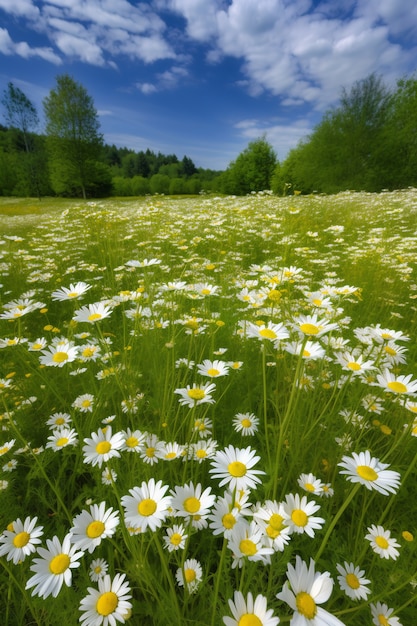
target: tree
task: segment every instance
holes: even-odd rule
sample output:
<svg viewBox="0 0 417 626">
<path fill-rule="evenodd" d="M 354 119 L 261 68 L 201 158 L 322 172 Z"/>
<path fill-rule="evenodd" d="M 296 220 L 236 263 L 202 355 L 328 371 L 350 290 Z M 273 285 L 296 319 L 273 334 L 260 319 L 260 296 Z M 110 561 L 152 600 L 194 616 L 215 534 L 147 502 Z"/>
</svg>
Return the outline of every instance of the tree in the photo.
<svg viewBox="0 0 417 626">
<path fill-rule="evenodd" d="M 40 183 L 39 179 L 40 169 L 40 159 L 37 163 L 33 133 L 39 124 L 39 120 L 36 108 L 23 91 L 18 88 L 11 82 L 9 82 L 2 99 L 2 103 L 5 109 L 5 117 L 6 121 L 11 128 L 17 130 L 23 140 L 24 149 L 26 156 L 22 164 L 23 170 L 26 172 L 29 184 L 27 190 L 29 194 L 35 192 L 40 199 Z"/>
<path fill-rule="evenodd" d="M 271 180 L 277 161 L 276 154 L 270 144 L 266 140 L 264 136 L 249 143 L 246 149 L 229 166 L 227 175 L 223 177 L 225 184 L 225 192 L 240 195 L 244 195 L 254 191 L 261 191 L 270 188 Z"/>
<path fill-rule="evenodd" d="M 43 101 L 46 122 L 47 142 L 50 158 L 50 164 L 51 182 L 56 192 L 62 194 L 71 194 L 81 191 L 83 198 L 87 198 L 87 190 L 92 187 L 96 190 L 97 184 L 96 178 L 98 170 L 96 164 L 99 159 L 103 142 L 103 138 L 99 131 L 100 126 L 93 100 L 84 87 L 67 74 L 56 77 L 57 85 Z M 104 171 L 100 169 L 99 174 L 100 182 L 103 177 Z"/>
</svg>

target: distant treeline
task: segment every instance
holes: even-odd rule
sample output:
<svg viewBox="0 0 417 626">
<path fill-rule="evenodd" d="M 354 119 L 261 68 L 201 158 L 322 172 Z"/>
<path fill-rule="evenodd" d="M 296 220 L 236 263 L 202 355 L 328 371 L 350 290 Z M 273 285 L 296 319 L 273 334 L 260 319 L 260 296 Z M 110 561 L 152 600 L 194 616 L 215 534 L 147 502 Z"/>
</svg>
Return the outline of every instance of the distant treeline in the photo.
<svg viewBox="0 0 417 626">
<path fill-rule="evenodd" d="M 36 133 L 39 122 L 37 111 L 26 95 L 10 82 L 2 100 L 6 125 L 0 125 L 0 196 L 36 196 L 57 195 L 73 197 L 135 196 L 151 194 L 195 194 L 207 192 L 241 195 L 269 189 L 278 194 L 300 193 L 335 193 L 342 190 L 377 191 L 417 186 L 417 78 L 400 79 L 392 91 L 375 74 L 355 83 L 349 91 L 343 88 L 338 106 L 327 111 L 309 136 L 298 144 L 281 164 L 265 136 L 252 141 L 223 172 L 198 168 L 187 155 L 180 160 L 175 154 L 165 155 L 148 149 L 137 151 L 105 144 L 99 130 L 98 116 L 93 102 L 84 87 L 67 75 L 58 76 L 56 86 L 44 100 L 45 134 Z"/>
</svg>

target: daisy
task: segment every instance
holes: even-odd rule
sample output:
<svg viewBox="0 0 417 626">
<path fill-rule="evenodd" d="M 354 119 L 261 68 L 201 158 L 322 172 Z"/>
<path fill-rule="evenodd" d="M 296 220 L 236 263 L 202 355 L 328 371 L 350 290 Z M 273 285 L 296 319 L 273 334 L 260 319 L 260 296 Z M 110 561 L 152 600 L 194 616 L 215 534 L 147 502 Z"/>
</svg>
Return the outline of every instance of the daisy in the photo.
<svg viewBox="0 0 417 626">
<path fill-rule="evenodd" d="M 141 261 L 135 260 L 130 260 L 125 264 L 130 267 L 142 268 L 149 267 L 161 264 L 161 260 L 154 258 L 148 259 L 146 258 Z"/>
<path fill-rule="evenodd" d="M 168 550 L 170 552 L 186 548 L 185 547 L 185 543 L 188 537 L 188 535 L 185 531 L 184 527 L 181 523 L 180 525 L 173 525 L 173 527 L 167 529 L 166 534 L 163 538 L 165 546 Z"/>
<path fill-rule="evenodd" d="M 13 563 L 16 565 L 36 550 L 36 544 L 41 543 L 40 537 L 43 533 L 43 526 L 36 526 L 38 517 L 31 518 L 27 517 L 23 523 L 20 518 L 12 522 L 0 537 L 0 556 L 7 556 L 7 561 L 13 560 Z"/>
<path fill-rule="evenodd" d="M 241 626 L 246 624 L 256 626 L 277 626 L 280 621 L 278 617 L 273 617 L 273 609 L 267 609 L 267 598 L 259 594 L 254 600 L 251 592 L 248 593 L 246 601 L 243 595 L 240 591 L 235 591 L 233 601 L 229 599 L 229 605 L 233 618 L 223 616 L 223 623 L 227 626 Z"/>
<path fill-rule="evenodd" d="M 212 428 L 213 424 L 211 419 L 207 417 L 202 417 L 204 418 L 199 418 L 195 420 L 193 427 L 194 430 L 197 434 L 199 438 L 203 438 L 210 437 L 212 433 Z"/>
<path fill-rule="evenodd" d="M 298 484 L 303 490 L 316 495 L 322 495 L 323 489 L 323 484 L 321 480 L 316 478 L 312 473 L 304 474 L 303 472 L 298 479 Z"/>
<path fill-rule="evenodd" d="M 188 592 L 191 593 L 195 592 L 202 580 L 202 569 L 200 563 L 195 559 L 187 559 L 184 563 L 183 568 L 178 568 L 176 574 L 176 579 L 179 586 L 183 586 L 187 585 Z"/>
<path fill-rule="evenodd" d="M 163 446 L 161 459 L 162 458 L 168 461 L 171 461 L 175 459 L 183 457 L 186 451 L 185 445 L 181 445 L 174 441 L 175 442 L 165 442 Z"/>
<path fill-rule="evenodd" d="M 402 364 L 406 363 L 406 357 L 404 356 L 407 351 L 406 347 L 399 346 L 392 341 L 383 347 L 383 354 L 385 362 L 388 367 L 394 365 Z"/>
<path fill-rule="evenodd" d="M 129 428 L 127 428 L 126 431 L 121 431 L 124 438 L 123 444 L 121 450 L 129 452 L 140 452 L 143 446 L 143 443 L 145 439 L 145 434 L 138 430 L 133 431 Z"/>
<path fill-rule="evenodd" d="M 344 565 L 336 564 L 336 568 L 340 574 L 337 578 L 340 586 L 347 596 L 353 600 L 367 599 L 367 597 L 371 592 L 367 586 L 371 581 L 368 579 L 364 578 L 365 571 L 360 569 L 360 568 L 352 563 L 347 563 L 345 560 Z"/>
<path fill-rule="evenodd" d="M 76 310 L 72 319 L 77 322 L 82 322 L 95 323 L 101 320 L 110 316 L 112 312 L 112 308 L 109 306 L 101 302 L 97 302 L 86 306 L 81 307 L 81 309 Z"/>
<path fill-rule="evenodd" d="M 252 413 L 238 413 L 234 416 L 233 421 L 233 425 L 236 432 L 240 432 L 244 436 L 249 435 L 253 435 L 257 432 L 259 424 L 259 419 Z"/>
<path fill-rule="evenodd" d="M 98 580 L 98 590 L 88 587 L 88 595 L 81 600 L 79 607 L 82 614 L 78 620 L 85 626 L 115 626 L 117 621 L 123 623 L 130 615 L 132 607 L 131 598 L 131 590 L 124 574 L 116 574 L 112 581 L 110 575 L 106 575 Z"/>
<path fill-rule="evenodd" d="M 386 391 L 400 395 L 404 394 L 407 395 L 413 395 L 417 393 L 417 381 L 412 379 L 412 374 L 406 376 L 402 375 L 396 376 L 386 368 L 383 374 L 377 374 L 377 384 Z"/>
<path fill-rule="evenodd" d="M 90 505 L 90 511 L 83 511 L 73 519 L 73 526 L 69 532 L 72 533 L 71 542 L 80 549 L 92 553 L 104 538 L 110 537 L 114 534 L 119 523 L 119 517 L 117 512 L 114 512 L 112 508 L 106 509 L 106 503 L 102 502 L 98 505 L 96 504 Z"/>
<path fill-rule="evenodd" d="M 56 412 L 49 417 L 46 424 L 54 429 L 54 430 L 61 427 L 69 425 L 71 422 L 71 417 L 68 413 Z"/>
<path fill-rule="evenodd" d="M 265 545 L 263 531 L 254 521 L 248 522 L 242 518 L 233 528 L 228 541 L 228 547 L 232 552 L 234 559 L 232 564 L 232 568 L 243 566 L 245 559 L 252 561 L 260 561 L 265 565 L 270 563 L 270 556 L 275 552 L 272 548 Z"/>
<path fill-rule="evenodd" d="M 317 314 L 312 315 L 302 315 L 295 319 L 295 329 L 303 336 L 314 336 L 318 338 L 327 333 L 337 328 L 337 323 L 331 323 L 327 320 L 323 318 L 322 319 L 318 318 Z"/>
<path fill-rule="evenodd" d="M 391 538 L 391 534 L 389 530 L 385 530 L 381 525 L 373 525 L 367 528 L 368 534 L 364 536 L 370 543 L 372 550 L 382 558 L 388 559 L 391 558 L 396 560 L 399 555 L 399 551 L 395 549 L 401 546 L 394 538 Z"/>
<path fill-rule="evenodd" d="M 168 486 L 163 484 L 161 480 L 157 482 L 152 478 L 147 482 L 143 481 L 140 487 L 135 487 L 129 491 L 130 495 L 122 496 L 121 502 L 125 510 L 125 520 L 128 525 L 145 532 L 148 527 L 153 531 L 160 527 L 170 512 L 171 508 L 171 496 L 165 496 Z"/>
<path fill-rule="evenodd" d="M 213 458 L 211 469 L 209 471 L 213 478 L 220 479 L 219 487 L 226 485 L 232 490 L 242 490 L 255 488 L 256 484 L 261 482 L 259 475 L 266 474 L 261 470 L 252 469 L 261 458 L 255 454 L 257 452 L 249 447 L 242 449 L 236 448 L 230 445 L 223 450 L 217 451 Z"/>
<path fill-rule="evenodd" d="M 372 456 L 368 450 L 357 454 L 352 452 L 352 457 L 346 456 L 342 457 L 342 462 L 337 464 L 344 469 L 339 472 L 347 475 L 347 479 L 351 482 L 358 482 L 364 485 L 370 490 L 375 489 L 384 495 L 388 495 L 397 491 L 400 485 L 400 473 L 387 469 L 389 465 L 381 462 Z"/>
<path fill-rule="evenodd" d="M 179 403 L 184 406 L 193 407 L 205 403 L 209 403 L 211 404 L 215 402 L 211 395 L 215 390 L 217 386 L 213 383 L 206 383 L 202 385 L 198 385 L 194 383 L 192 387 L 188 384 L 186 388 L 178 388 L 173 392 L 180 395 Z"/>
<path fill-rule="evenodd" d="M 315 571 L 315 562 L 311 558 L 309 568 L 299 555 L 296 555 L 296 560 L 295 567 L 288 563 L 287 570 L 287 580 L 284 584 L 282 591 L 277 594 L 277 598 L 287 603 L 294 612 L 294 614 L 290 622 L 290 626 L 344 626 L 341 621 L 318 605 L 327 601 L 332 593 L 333 585 L 333 581 L 330 577 L 329 572 L 321 573 Z"/>
<path fill-rule="evenodd" d="M 117 481 L 117 474 L 114 470 L 110 468 L 106 468 L 102 473 L 102 484 L 107 485 L 111 485 Z"/>
<path fill-rule="evenodd" d="M 7 453 L 14 445 L 16 441 L 17 440 L 13 439 L 11 440 L 6 442 L 2 444 L 0 444 L 0 456 L 1 456 Z"/>
<path fill-rule="evenodd" d="M 124 440 L 121 431 L 112 435 L 112 427 L 108 425 L 105 429 L 101 429 L 96 433 L 92 433 L 90 438 L 84 438 L 84 444 L 83 448 L 84 458 L 84 462 L 93 466 L 97 465 L 101 468 L 103 463 L 114 457 L 120 457 L 120 452 L 118 451 L 122 448 Z"/>
<path fill-rule="evenodd" d="M 367 371 L 371 370 L 375 368 L 374 362 L 370 360 L 364 361 L 362 354 L 356 355 L 351 352 L 345 352 L 341 353 L 338 353 L 335 355 L 338 362 L 342 367 L 343 370 L 348 371 L 353 375 L 360 375 Z"/>
<path fill-rule="evenodd" d="M 373 327 L 369 327 L 369 329 L 374 338 L 380 343 L 394 341 L 409 341 L 410 339 L 408 336 L 404 335 L 401 331 L 397 331 L 380 327 L 380 324 Z"/>
<path fill-rule="evenodd" d="M 319 343 L 308 340 L 306 341 L 291 342 L 285 346 L 285 350 L 291 354 L 302 356 L 303 360 L 313 360 L 323 358 L 325 355 L 325 350 Z"/>
<path fill-rule="evenodd" d="M 218 360 L 211 361 L 207 359 L 205 359 L 202 364 L 197 365 L 197 370 L 200 375 L 205 376 L 211 378 L 215 378 L 228 375 L 229 373 L 229 367 L 226 362 Z"/>
<path fill-rule="evenodd" d="M 44 338 L 37 338 L 37 339 L 29 344 L 28 349 L 29 351 L 33 351 L 35 352 L 43 350 L 47 345 L 47 340 Z"/>
<path fill-rule="evenodd" d="M 65 447 L 69 445 L 74 445 L 78 444 L 77 433 L 75 429 L 61 427 L 53 431 L 52 435 L 49 436 L 47 441 L 46 448 L 51 448 L 55 451 L 58 451 Z"/>
<path fill-rule="evenodd" d="M 258 325 L 248 321 L 246 328 L 246 333 L 249 338 L 256 338 L 260 340 L 264 340 L 265 339 L 274 342 L 290 337 L 288 331 L 282 323 L 275 324 L 277 323 L 268 322 L 265 326 L 265 324 Z"/>
<path fill-rule="evenodd" d="M 215 454 L 217 447 L 217 441 L 210 439 L 200 439 L 199 441 L 190 445 L 188 449 L 188 457 L 200 463 L 209 458 L 213 458 Z"/>
<path fill-rule="evenodd" d="M 321 506 L 312 501 L 308 502 L 306 496 L 301 497 L 297 494 L 288 494 L 283 505 L 283 510 L 287 518 L 286 523 L 291 531 L 300 534 L 305 533 L 314 538 L 314 530 L 320 529 L 325 522 L 323 518 L 314 516 L 313 514 L 320 509 Z"/>
<path fill-rule="evenodd" d="M 47 539 L 47 549 L 39 547 L 37 551 L 41 558 L 35 558 L 32 563 L 30 568 L 34 575 L 26 582 L 26 589 L 34 588 L 31 595 L 38 595 L 44 599 L 51 595 L 56 598 L 65 582 L 65 586 L 71 586 L 72 578 L 72 569 L 79 567 L 80 563 L 79 560 L 85 553 L 81 551 L 77 551 L 77 547 L 71 545 L 69 533 L 63 538 L 62 545 L 57 536 L 54 536 L 52 540 Z"/>
<path fill-rule="evenodd" d="M 17 461 L 16 459 L 12 459 L 2 466 L 2 470 L 5 472 L 12 472 L 17 466 Z"/>
<path fill-rule="evenodd" d="M 101 558 L 97 558 L 92 561 L 90 565 L 89 571 L 89 575 L 92 582 L 96 582 L 100 579 L 107 573 L 108 569 L 108 564 L 105 560 Z"/>
<path fill-rule="evenodd" d="M 63 287 L 55 291 L 51 294 L 52 300 L 56 301 L 60 301 L 71 300 L 75 299 L 82 295 L 92 287 L 84 282 L 81 281 L 74 284 L 71 283 L 69 288 Z"/>
<path fill-rule="evenodd" d="M 402 626 L 398 618 L 392 615 L 395 609 L 389 608 L 385 603 L 376 602 L 375 604 L 371 603 L 370 606 L 373 622 L 377 626 Z"/>
<path fill-rule="evenodd" d="M 218 497 L 212 510 L 208 517 L 209 521 L 210 521 L 209 526 L 212 530 L 214 535 L 223 534 L 225 538 L 230 538 L 234 527 L 241 517 L 239 508 L 232 503 L 230 497 Z"/>
<path fill-rule="evenodd" d="M 94 399 L 94 395 L 90 394 L 82 394 L 75 399 L 71 406 L 75 408 L 84 413 L 93 411 Z"/>
<path fill-rule="evenodd" d="M 287 517 L 282 504 L 275 501 L 267 500 L 264 505 L 257 508 L 253 516 L 257 524 L 262 528 L 266 538 L 266 543 L 276 551 L 282 552 L 290 540 L 291 533 L 290 528 L 285 524 Z"/>
<path fill-rule="evenodd" d="M 146 463 L 150 465 L 154 465 L 163 457 L 164 451 L 164 442 L 159 440 L 156 434 L 149 434 L 145 436 L 145 439 L 141 448 L 140 455 L 141 459 Z"/>
<path fill-rule="evenodd" d="M 101 357 L 101 349 L 99 345 L 92 343 L 88 343 L 83 345 L 79 346 L 79 359 L 84 362 L 95 361 Z"/>
<path fill-rule="evenodd" d="M 51 346 L 46 350 L 42 350 L 42 355 L 39 359 L 41 364 L 45 366 L 62 367 L 67 363 L 74 361 L 78 355 L 78 348 L 69 341 L 65 341 L 55 345 Z"/>
<path fill-rule="evenodd" d="M 196 515 L 202 517 L 207 516 L 217 497 L 211 493 L 211 488 L 209 487 L 202 491 L 202 486 L 199 482 L 196 486 L 191 482 L 182 487 L 177 486 L 170 492 L 172 496 L 171 506 L 173 510 L 173 515 L 177 517 L 183 517 L 190 520 Z"/>
</svg>

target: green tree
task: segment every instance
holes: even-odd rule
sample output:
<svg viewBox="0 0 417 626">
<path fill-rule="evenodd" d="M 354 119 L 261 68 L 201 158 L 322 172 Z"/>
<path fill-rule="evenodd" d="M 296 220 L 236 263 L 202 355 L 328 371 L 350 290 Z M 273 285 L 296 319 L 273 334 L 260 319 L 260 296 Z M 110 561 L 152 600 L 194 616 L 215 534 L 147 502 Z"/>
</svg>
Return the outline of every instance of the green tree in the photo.
<svg viewBox="0 0 417 626">
<path fill-rule="evenodd" d="M 97 192 L 97 183 L 104 182 L 108 184 L 111 176 L 108 172 L 107 180 L 103 182 L 104 174 L 102 168 L 97 168 L 96 164 L 100 157 L 103 140 L 99 130 L 100 126 L 93 100 L 84 87 L 67 74 L 57 76 L 56 86 L 43 101 L 46 122 L 47 144 L 49 153 L 51 182 L 56 192 L 60 194 L 73 194 L 81 191 L 83 198 L 87 198 L 87 192 L 93 188 Z"/>
<path fill-rule="evenodd" d="M 225 186 L 224 192 L 240 195 L 244 195 L 254 191 L 259 191 L 270 189 L 271 181 L 277 161 L 276 154 L 270 144 L 266 140 L 264 136 L 249 143 L 246 149 L 238 156 L 236 160 L 230 164 L 226 176 L 222 176 Z"/>
</svg>

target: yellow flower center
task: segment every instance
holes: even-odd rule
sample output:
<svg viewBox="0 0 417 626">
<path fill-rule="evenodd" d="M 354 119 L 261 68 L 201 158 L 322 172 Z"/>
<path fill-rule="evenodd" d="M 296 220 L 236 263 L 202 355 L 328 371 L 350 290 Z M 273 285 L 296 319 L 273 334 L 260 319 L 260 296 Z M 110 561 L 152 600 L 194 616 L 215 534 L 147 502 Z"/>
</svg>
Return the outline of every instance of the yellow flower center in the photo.
<svg viewBox="0 0 417 626">
<path fill-rule="evenodd" d="M 361 365 L 359 363 L 355 362 L 350 362 L 346 364 L 348 365 L 347 366 L 350 370 L 354 371 L 358 371 L 361 369 Z"/>
<path fill-rule="evenodd" d="M 308 521 L 308 517 L 306 513 L 303 510 L 299 509 L 294 509 L 292 513 L 291 514 L 291 518 L 295 525 L 303 527 L 307 525 Z"/>
<path fill-rule="evenodd" d="M 138 504 L 138 511 L 140 515 L 147 517 L 153 515 L 157 508 L 157 506 L 156 502 L 152 499 L 147 498 L 143 500 Z"/>
<path fill-rule="evenodd" d="M 389 622 L 390 623 L 386 617 L 382 614 L 379 614 L 377 617 L 378 621 L 381 626 L 389 626 Z"/>
<path fill-rule="evenodd" d="M 388 388 L 392 391 L 399 394 L 404 393 L 407 391 L 407 386 L 402 383 L 398 381 L 391 381 L 387 383 Z"/>
<path fill-rule="evenodd" d="M 188 389 L 187 393 L 190 398 L 197 401 L 203 399 L 205 396 L 205 391 L 202 389 L 198 388 Z"/>
<path fill-rule="evenodd" d="M 242 427 L 245 428 L 250 428 L 252 425 L 252 423 L 250 419 L 244 418 L 241 422 Z"/>
<path fill-rule="evenodd" d="M 239 546 L 240 550 L 244 555 L 248 556 L 252 556 L 256 554 L 257 553 L 257 549 L 256 545 L 252 540 L 248 539 L 245 539 L 240 542 Z"/>
<path fill-rule="evenodd" d="M 96 446 L 96 452 L 99 454 L 105 454 L 109 452 L 111 448 L 111 443 L 108 441 L 100 441 Z"/>
<path fill-rule="evenodd" d="M 218 369 L 214 368 L 209 368 L 207 371 L 207 375 L 213 377 L 219 376 L 220 372 Z"/>
<path fill-rule="evenodd" d="M 312 492 L 316 491 L 315 490 L 315 488 L 313 484 L 311 483 L 304 483 L 304 487 L 307 491 Z"/>
<path fill-rule="evenodd" d="M 87 399 L 83 400 L 81 404 L 82 408 L 87 408 L 91 406 L 91 401 Z"/>
<path fill-rule="evenodd" d="M 55 425 L 59 426 L 64 424 L 65 422 L 64 418 L 60 417 L 55 420 Z"/>
<path fill-rule="evenodd" d="M 97 313 L 90 314 L 87 319 L 89 320 L 87 321 L 93 322 L 98 320 L 102 318 L 102 316 L 101 314 L 96 312 Z"/>
<path fill-rule="evenodd" d="M 56 442 L 56 446 L 58 447 L 62 447 L 68 444 L 69 440 L 67 437 L 60 437 Z"/>
<path fill-rule="evenodd" d="M 360 583 L 358 577 L 353 573 L 348 573 L 346 576 L 346 581 L 349 586 L 353 589 L 357 589 L 360 587 Z"/>
<path fill-rule="evenodd" d="M 176 452 L 172 451 L 173 452 L 168 452 L 165 456 L 165 458 L 169 460 L 172 459 L 176 458 L 177 454 Z"/>
<path fill-rule="evenodd" d="M 102 594 L 97 601 L 96 606 L 96 612 L 103 616 L 107 616 L 114 612 L 118 605 L 119 600 L 117 594 L 111 591 Z"/>
<path fill-rule="evenodd" d="M 91 347 L 88 347 L 84 349 L 82 353 L 82 356 L 86 358 L 89 358 L 93 356 L 95 352 L 95 348 Z"/>
<path fill-rule="evenodd" d="M 282 295 L 280 291 L 275 289 L 273 289 L 269 291 L 268 296 L 269 299 L 274 302 L 278 302 L 281 298 L 281 294 Z"/>
<path fill-rule="evenodd" d="M 244 463 L 237 461 L 233 461 L 235 462 L 231 462 L 228 466 L 228 471 L 231 476 L 236 477 L 242 477 L 246 474 L 247 470 L 247 469 Z"/>
<path fill-rule="evenodd" d="M 177 533 L 175 533 L 171 535 L 170 539 L 170 543 L 176 546 L 180 545 L 182 538 L 181 534 Z"/>
<path fill-rule="evenodd" d="M 21 548 L 27 545 L 30 539 L 30 534 L 24 531 L 22 531 L 15 536 L 13 540 L 13 545 L 17 548 Z"/>
<path fill-rule="evenodd" d="M 275 513 L 270 517 L 269 522 L 269 524 L 274 530 L 279 531 L 282 529 L 283 523 L 284 518 L 280 515 Z"/>
<path fill-rule="evenodd" d="M 95 538 L 100 537 L 103 533 L 105 529 L 105 524 L 101 521 L 97 520 L 92 522 L 87 526 L 86 533 L 89 538 Z"/>
<path fill-rule="evenodd" d="M 196 578 L 196 573 L 194 569 L 188 568 L 189 569 L 185 569 L 184 573 L 186 582 L 189 583 L 193 582 Z"/>
<path fill-rule="evenodd" d="M 302 324 L 301 324 L 299 328 L 300 328 L 301 332 L 307 335 L 316 335 L 318 334 L 320 330 L 318 326 L 310 323 L 304 323 Z"/>
<path fill-rule="evenodd" d="M 297 611 L 308 619 L 313 619 L 317 612 L 316 605 L 311 595 L 305 592 L 299 592 L 296 597 L 296 605 Z"/>
<path fill-rule="evenodd" d="M 53 362 L 58 363 L 62 363 L 69 359 L 68 354 L 68 353 L 61 351 L 57 351 L 53 356 L 52 358 Z"/>
<path fill-rule="evenodd" d="M 200 510 L 201 504 L 199 500 L 195 497 L 188 497 L 184 502 L 184 509 L 189 513 L 194 514 L 198 511 Z"/>
<path fill-rule="evenodd" d="M 127 438 L 125 442 L 126 446 L 130 448 L 134 448 L 139 444 L 139 440 L 136 437 L 132 436 L 128 438 Z"/>
<path fill-rule="evenodd" d="M 148 447 L 145 452 L 146 456 L 150 458 L 153 458 L 155 455 L 155 448 L 153 447 Z"/>
<path fill-rule="evenodd" d="M 389 346 L 385 346 L 384 351 L 391 356 L 395 356 L 397 354 L 396 350 Z"/>
<path fill-rule="evenodd" d="M 259 331 L 259 335 L 263 338 L 269 339 L 272 340 L 277 338 L 277 336 L 275 332 L 272 329 L 268 328 L 264 328 Z"/>
<path fill-rule="evenodd" d="M 67 295 L 68 298 L 74 298 L 79 296 L 78 292 L 74 291 L 72 292 L 68 292 Z"/>
<path fill-rule="evenodd" d="M 61 574 L 69 567 L 70 563 L 70 558 L 67 554 L 61 553 L 52 559 L 49 564 L 49 569 L 52 574 L 57 575 Z"/>
<path fill-rule="evenodd" d="M 225 529 L 232 529 L 236 523 L 236 519 L 232 513 L 226 513 L 222 518 L 222 523 Z"/>
<path fill-rule="evenodd" d="M 378 477 L 378 475 L 373 468 L 370 467 L 365 465 L 359 465 L 361 466 L 357 466 L 356 470 L 358 475 L 366 480 L 371 481 L 375 481 Z"/>
<path fill-rule="evenodd" d="M 196 457 L 200 459 L 206 458 L 207 454 L 206 450 L 202 449 L 200 449 L 196 451 Z"/>
<path fill-rule="evenodd" d="M 251 614 L 247 613 L 243 615 L 242 615 L 240 619 L 239 618 L 238 626 L 262 626 L 262 622 L 255 614 Z"/>
<path fill-rule="evenodd" d="M 0 448 L 0 455 L 2 455 L 9 451 L 10 448 L 7 446 L 3 446 L 5 447 Z"/>
<path fill-rule="evenodd" d="M 381 536 L 377 536 L 375 539 L 375 542 L 379 548 L 386 550 L 389 546 L 389 543 L 385 537 Z"/>
<path fill-rule="evenodd" d="M 307 358 L 311 356 L 311 354 L 308 350 L 304 349 L 303 352 L 302 356 L 305 358 Z"/>
</svg>

